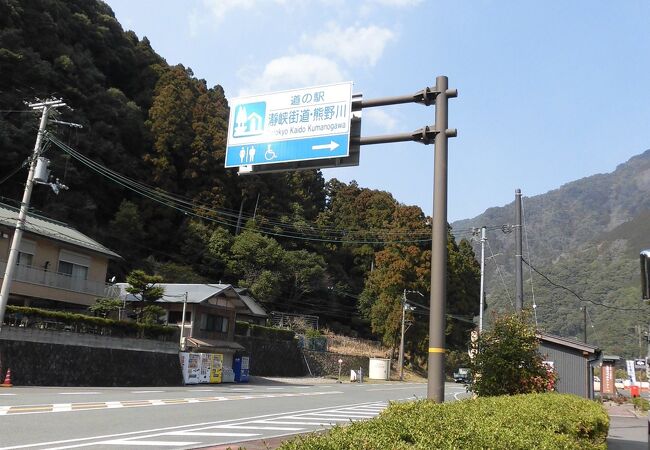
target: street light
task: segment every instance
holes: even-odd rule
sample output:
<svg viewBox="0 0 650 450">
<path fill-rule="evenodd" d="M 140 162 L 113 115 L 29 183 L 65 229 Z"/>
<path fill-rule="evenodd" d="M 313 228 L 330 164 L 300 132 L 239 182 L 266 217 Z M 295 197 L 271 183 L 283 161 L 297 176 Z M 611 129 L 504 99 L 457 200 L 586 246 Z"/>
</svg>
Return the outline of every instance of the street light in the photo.
<svg viewBox="0 0 650 450">
<path fill-rule="evenodd" d="M 406 293 L 416 293 L 423 297 L 425 296 L 418 291 L 412 290 L 408 290 L 404 289 L 403 293 L 402 302 L 402 309 L 401 332 L 400 348 L 399 355 L 399 359 L 398 363 L 400 370 L 400 381 L 403 381 L 404 352 L 404 346 L 405 324 L 405 314 L 406 310 L 414 310 L 415 308 L 410 306 L 406 302 Z"/>
</svg>

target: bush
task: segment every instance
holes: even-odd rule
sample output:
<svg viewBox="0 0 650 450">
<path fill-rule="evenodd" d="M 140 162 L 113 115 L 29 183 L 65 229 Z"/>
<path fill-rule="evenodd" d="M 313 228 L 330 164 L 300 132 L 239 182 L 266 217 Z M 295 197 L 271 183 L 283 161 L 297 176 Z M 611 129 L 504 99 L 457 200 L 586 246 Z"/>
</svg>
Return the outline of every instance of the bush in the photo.
<svg viewBox="0 0 650 450">
<path fill-rule="evenodd" d="M 100 332 L 103 334 L 122 337 L 129 336 L 135 337 L 139 335 L 149 338 L 167 338 L 173 336 L 177 331 L 176 327 L 158 325 L 154 325 L 125 321 L 121 321 L 92 316 L 81 314 L 27 307 L 15 306 L 9 305 L 6 310 L 7 314 L 29 317 L 31 321 L 47 319 L 75 327 L 75 331 L 86 332 Z"/>
<path fill-rule="evenodd" d="M 472 449 L 476 448 L 509 449 L 607 449 L 606 439 L 610 420 L 601 404 L 569 394 L 545 393 L 495 397 L 487 397 L 450 403 L 437 404 L 427 400 L 405 403 L 394 403 L 377 418 L 366 422 L 357 422 L 345 427 L 336 427 L 326 434 L 296 438 L 283 444 L 280 450 L 296 450 L 395 449 Z"/>
<path fill-rule="evenodd" d="M 647 399 L 639 397 L 632 398 L 632 402 L 635 408 L 636 409 L 644 412 L 649 410 L 650 408 L 650 403 Z"/>
<path fill-rule="evenodd" d="M 480 335 L 475 345 L 477 351 L 469 366 L 473 378 L 469 388 L 479 396 L 490 396 L 524 394 L 528 393 L 553 391 L 558 374 L 553 369 L 545 365 L 539 351 L 539 342 L 534 324 L 529 320 L 528 314 L 512 314 L 496 317 L 491 328 Z"/>
</svg>

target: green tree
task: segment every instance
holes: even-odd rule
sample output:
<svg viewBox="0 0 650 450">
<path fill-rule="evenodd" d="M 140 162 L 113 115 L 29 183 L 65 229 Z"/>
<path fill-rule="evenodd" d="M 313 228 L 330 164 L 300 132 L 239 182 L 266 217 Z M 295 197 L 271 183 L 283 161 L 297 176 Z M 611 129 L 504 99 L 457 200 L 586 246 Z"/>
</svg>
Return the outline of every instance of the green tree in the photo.
<svg viewBox="0 0 650 450">
<path fill-rule="evenodd" d="M 552 369 L 545 365 L 539 351 L 539 341 L 536 335 L 536 329 L 529 319 L 528 314 L 510 314 L 495 318 L 491 329 L 483 331 L 475 344 L 476 352 L 470 364 L 473 380 L 470 386 L 471 391 L 481 396 L 511 395 L 538 392 L 545 392 L 554 389 L 556 376 Z"/>
<path fill-rule="evenodd" d="M 132 294 L 139 302 L 138 321 L 142 321 L 145 308 L 152 305 L 164 295 L 164 288 L 157 285 L 164 281 L 160 275 L 150 275 L 141 270 L 134 270 L 127 276 L 126 280 L 128 284 L 126 288 L 127 293 Z"/>
<path fill-rule="evenodd" d="M 98 298 L 94 304 L 89 306 L 89 310 L 94 314 L 104 318 L 110 315 L 110 313 L 117 311 L 123 306 L 123 301 L 118 298 Z"/>
</svg>

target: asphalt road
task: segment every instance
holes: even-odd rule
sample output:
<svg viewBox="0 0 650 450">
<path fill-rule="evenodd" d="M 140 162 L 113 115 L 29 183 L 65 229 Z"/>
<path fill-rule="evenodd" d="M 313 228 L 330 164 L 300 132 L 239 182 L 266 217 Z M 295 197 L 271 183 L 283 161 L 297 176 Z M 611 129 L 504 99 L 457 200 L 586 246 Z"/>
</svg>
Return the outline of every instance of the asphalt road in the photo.
<svg viewBox="0 0 650 450">
<path fill-rule="evenodd" d="M 0 390 L 0 449 L 67 449 L 71 448 L 128 449 L 139 447 L 182 449 L 226 444 L 308 432 L 374 417 L 392 401 L 406 401 L 426 397 L 426 384 L 390 382 L 368 383 L 327 383 L 298 380 L 282 382 L 261 382 L 246 384 L 202 385 L 168 388 L 80 388 L 50 387 L 37 388 L 17 387 Z M 462 385 L 448 383 L 445 389 L 447 402 L 467 396 Z"/>
</svg>

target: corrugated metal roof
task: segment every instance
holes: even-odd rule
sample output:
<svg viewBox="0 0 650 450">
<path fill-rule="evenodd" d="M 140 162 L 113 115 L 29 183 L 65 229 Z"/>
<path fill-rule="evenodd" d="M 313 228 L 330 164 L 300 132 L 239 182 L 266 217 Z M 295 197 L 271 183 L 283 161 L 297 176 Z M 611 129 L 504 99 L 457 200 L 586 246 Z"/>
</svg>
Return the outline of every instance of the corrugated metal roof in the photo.
<svg viewBox="0 0 650 450">
<path fill-rule="evenodd" d="M 542 340 L 554 343 L 579 350 L 584 351 L 591 353 L 595 353 L 599 352 L 599 347 L 590 345 L 580 341 L 570 338 L 563 337 L 546 333 L 538 333 L 538 338 Z"/>
<path fill-rule="evenodd" d="M 160 283 L 156 285 L 164 288 L 165 293 L 162 299 L 158 300 L 159 303 L 183 303 L 185 299 L 185 295 L 187 292 L 187 303 L 201 303 L 222 293 L 226 295 L 230 290 L 232 299 L 237 301 L 244 302 L 232 285 L 226 284 L 188 284 L 166 283 Z M 124 298 L 128 301 L 139 301 L 131 294 L 126 294 L 126 288 L 129 283 L 115 283 L 114 286 L 120 289 L 120 297 Z"/>
<path fill-rule="evenodd" d="M 259 305 L 256 301 L 248 292 L 247 288 L 235 288 L 240 297 L 254 316 L 263 317 L 265 318 L 268 317 L 268 314 L 261 305 Z"/>
<path fill-rule="evenodd" d="M 27 215 L 26 224 L 24 230 L 27 232 L 94 251 L 115 258 L 122 259 L 119 255 L 84 234 L 64 223 L 56 221 L 34 213 L 30 211 Z M 19 209 L 0 203 L 0 224 L 11 227 L 15 226 L 19 213 Z"/>
<path fill-rule="evenodd" d="M 186 345 L 190 347 L 207 348 L 214 348 L 227 349 L 237 351 L 246 350 L 243 346 L 234 341 L 218 340 L 202 338 L 190 337 L 186 337 Z"/>
</svg>

